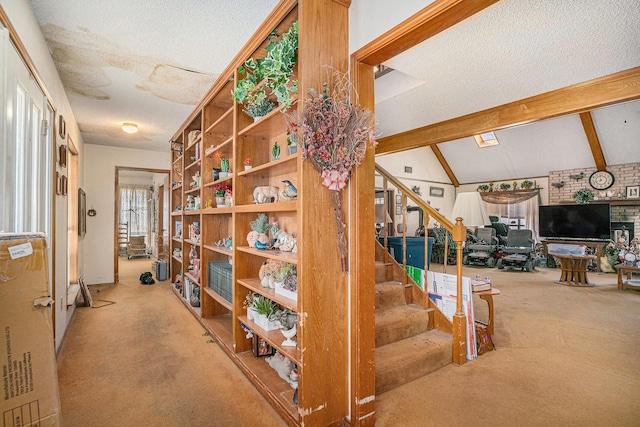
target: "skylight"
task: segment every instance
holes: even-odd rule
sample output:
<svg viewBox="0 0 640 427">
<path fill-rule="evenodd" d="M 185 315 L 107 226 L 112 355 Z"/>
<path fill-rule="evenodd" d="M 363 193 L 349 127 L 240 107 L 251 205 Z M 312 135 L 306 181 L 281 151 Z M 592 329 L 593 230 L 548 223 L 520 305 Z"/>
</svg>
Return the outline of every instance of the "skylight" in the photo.
<svg viewBox="0 0 640 427">
<path fill-rule="evenodd" d="M 491 146 L 500 145 L 494 132 L 487 132 L 477 135 L 473 135 L 479 148 L 482 148 Z"/>
</svg>

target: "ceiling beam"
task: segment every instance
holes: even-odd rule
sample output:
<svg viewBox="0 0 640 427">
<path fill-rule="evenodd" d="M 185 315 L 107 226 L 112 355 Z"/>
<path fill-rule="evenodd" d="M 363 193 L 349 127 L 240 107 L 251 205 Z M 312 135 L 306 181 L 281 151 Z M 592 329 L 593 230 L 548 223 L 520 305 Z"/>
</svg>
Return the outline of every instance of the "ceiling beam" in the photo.
<svg viewBox="0 0 640 427">
<path fill-rule="evenodd" d="M 376 154 L 389 154 L 459 139 L 486 132 L 493 131 L 540 120 L 572 114 L 577 114 L 608 105 L 640 98 L 640 66 L 599 78 L 489 109 L 379 139 Z"/>
<path fill-rule="evenodd" d="M 602 148 L 590 112 L 584 112 L 579 114 L 582 124 L 584 130 L 598 171 L 602 171 L 606 170 L 606 163 Z"/>
<path fill-rule="evenodd" d="M 499 0 L 437 0 L 381 36 L 352 54 L 356 60 L 373 66 L 377 65 L 399 54 L 425 40 L 453 26 L 493 4 Z"/>
<path fill-rule="evenodd" d="M 451 181 L 452 184 L 457 188 L 460 184 L 445 158 L 437 146 L 435 144 L 430 146 L 433 152 L 440 163 L 445 172 Z"/>
</svg>

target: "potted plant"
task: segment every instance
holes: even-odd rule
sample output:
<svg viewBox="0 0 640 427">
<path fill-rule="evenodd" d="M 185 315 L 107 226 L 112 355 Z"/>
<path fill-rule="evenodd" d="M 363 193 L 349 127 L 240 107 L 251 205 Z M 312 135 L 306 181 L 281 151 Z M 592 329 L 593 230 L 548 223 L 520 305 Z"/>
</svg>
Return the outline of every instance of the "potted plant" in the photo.
<svg viewBox="0 0 640 427">
<path fill-rule="evenodd" d="M 272 161 L 278 160 L 280 153 L 280 147 L 277 141 L 275 141 L 272 147 L 271 153 L 272 155 Z"/>
<path fill-rule="evenodd" d="M 268 98 L 267 90 L 275 96 L 279 105 L 291 106 L 292 94 L 297 92 L 298 81 L 290 79 L 297 59 L 298 39 L 298 25 L 296 21 L 289 30 L 277 42 L 277 28 L 269 36 L 270 43 L 266 46 L 267 56 L 263 59 L 255 59 L 251 58 L 238 68 L 238 74 L 246 76 L 237 81 L 235 89 L 232 93 L 232 97 L 236 102 L 245 104 L 244 112 L 256 120 L 272 110 L 273 104 Z"/>
<path fill-rule="evenodd" d="M 254 292 L 251 292 L 247 294 L 243 303 L 243 308 L 247 309 L 247 316 L 248 320 L 254 320 L 257 313 L 256 306 L 256 301 L 260 295 Z"/>
<path fill-rule="evenodd" d="M 296 153 L 297 153 L 297 145 L 295 141 L 295 138 L 289 132 L 287 139 L 288 148 L 290 156 Z"/>
<path fill-rule="evenodd" d="M 279 322 L 276 320 L 269 320 L 277 310 L 277 304 L 273 301 L 261 295 L 259 295 L 255 300 L 254 306 L 256 311 L 254 321 L 257 325 L 266 331 L 275 330 L 279 328 Z"/>
<path fill-rule="evenodd" d="M 499 188 L 503 191 L 506 191 L 510 190 L 511 186 L 511 184 L 507 183 L 501 183 Z"/>
<path fill-rule="evenodd" d="M 224 178 L 228 176 L 229 176 L 229 168 L 230 164 L 229 159 L 227 159 L 223 157 L 222 156 L 220 160 L 221 164 L 219 176 L 220 178 Z"/>
<path fill-rule="evenodd" d="M 275 292 L 293 300 L 297 300 L 297 270 L 295 265 L 290 263 L 285 262 L 275 274 Z"/>
<path fill-rule="evenodd" d="M 533 187 L 534 183 L 532 181 L 528 180 L 523 180 L 520 185 L 522 189 L 528 190 L 529 189 L 532 187 Z"/>
<path fill-rule="evenodd" d="M 572 197 L 576 202 L 578 204 L 587 204 L 594 199 L 594 195 L 592 191 L 587 188 L 581 188 L 572 195 Z"/>
<path fill-rule="evenodd" d="M 269 243 L 269 239 L 267 235 L 270 227 L 269 221 L 267 215 L 261 212 L 256 219 L 250 223 L 252 231 L 248 233 L 247 238 L 250 247 L 255 247 L 255 242 L 258 241 L 266 245 Z"/>
<path fill-rule="evenodd" d="M 229 185 L 225 184 L 216 184 L 213 188 L 213 192 L 216 199 L 216 203 L 217 207 L 223 207 L 226 205 L 225 202 L 225 195 L 229 192 L 231 191 Z"/>
<path fill-rule="evenodd" d="M 489 186 L 489 185 L 484 184 L 486 185 L 482 185 L 478 186 L 477 190 L 480 191 L 484 192 L 488 191 L 490 187 Z"/>
<path fill-rule="evenodd" d="M 250 170 L 252 167 L 252 161 L 251 157 L 247 157 L 244 161 L 244 170 Z"/>
</svg>

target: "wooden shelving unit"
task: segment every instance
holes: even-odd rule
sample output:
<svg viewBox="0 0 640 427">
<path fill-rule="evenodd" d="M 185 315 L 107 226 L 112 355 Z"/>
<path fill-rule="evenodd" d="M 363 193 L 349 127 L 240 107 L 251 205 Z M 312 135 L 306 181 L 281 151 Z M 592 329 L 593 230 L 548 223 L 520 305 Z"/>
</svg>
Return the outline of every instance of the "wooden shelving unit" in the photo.
<svg viewBox="0 0 640 427">
<path fill-rule="evenodd" d="M 299 94 L 320 88 L 328 75 L 325 65 L 345 69 L 347 62 L 347 21 L 349 1 L 282 0 L 215 83 L 172 140 L 172 146 L 181 145 L 185 150 L 172 152 L 172 250 L 181 249 L 181 255 L 174 253 L 171 259 L 172 281 L 181 270 L 183 279 L 191 277 L 189 253 L 193 247 L 200 262 L 200 278 L 192 281 L 192 286 L 200 286 L 201 308 L 192 307 L 186 294 L 174 287 L 175 293 L 258 389 L 290 425 L 337 425 L 345 422 L 349 413 L 349 317 L 347 276 L 342 273 L 337 249 L 329 196 L 314 168 L 297 154 L 287 154 L 287 129 L 283 114 L 285 107 L 278 107 L 255 123 L 231 98 L 231 93 L 240 77 L 236 69 L 248 59 L 264 57 L 269 35 L 275 27 L 280 36 L 297 20 L 300 29 L 298 58 L 293 77 L 299 81 Z M 242 303 L 250 292 L 261 294 L 285 308 L 298 312 L 297 347 L 283 347 L 284 336 L 279 330 L 266 332 L 248 319 Z M 249 248 L 246 238 L 251 224 L 259 213 L 265 213 L 271 222 L 278 221 L 280 229 L 297 233 L 299 251 L 295 253 Z M 261 358 L 254 357 L 243 325 L 262 338 L 298 367 L 298 406 L 293 403 L 294 389 Z M 258 276 L 261 265 L 269 259 L 279 260 L 297 265 L 298 279 L 297 301 L 275 293 L 272 289 L 262 287 Z M 256 204 L 252 195 L 255 186 L 283 186 L 282 180 L 290 180 L 298 189 L 298 200 Z M 232 262 L 231 303 L 210 286 L 209 262 Z M 229 185 L 233 193 L 231 207 L 207 207 L 214 199 L 213 186 L 223 183 Z M 230 160 L 230 176 L 213 181 L 212 168 L 220 168 L 220 156 Z M 278 160 L 271 160 L 271 147 L 277 140 L 283 152 Z M 195 223 L 200 225 L 200 236 L 196 241 L 188 235 L 189 226 Z M 198 199 L 201 205 L 187 211 L 188 198 Z M 252 169 L 244 171 L 243 162 L 249 156 L 253 161 Z M 230 237 L 233 243 L 229 249 L 220 242 Z M 175 236 L 178 221 L 182 226 L 182 236 Z M 197 173 L 200 177 L 197 185 L 191 184 Z M 301 108 L 302 102 L 289 108 Z"/>
</svg>

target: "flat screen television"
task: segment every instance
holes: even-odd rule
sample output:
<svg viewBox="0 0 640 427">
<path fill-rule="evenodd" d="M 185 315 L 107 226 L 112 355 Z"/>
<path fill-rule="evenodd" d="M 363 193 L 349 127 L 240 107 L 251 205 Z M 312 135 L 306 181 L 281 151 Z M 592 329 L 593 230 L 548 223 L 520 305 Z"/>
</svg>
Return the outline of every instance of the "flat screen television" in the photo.
<svg viewBox="0 0 640 427">
<path fill-rule="evenodd" d="M 552 205 L 539 207 L 539 233 L 541 237 L 552 238 L 577 239 L 610 239 L 610 204 L 586 204 L 584 205 Z"/>
</svg>

